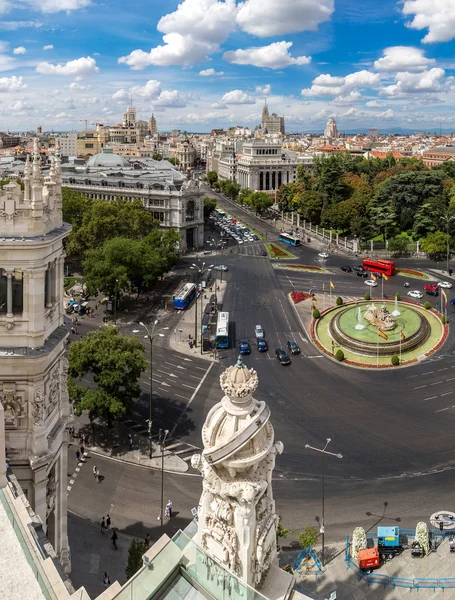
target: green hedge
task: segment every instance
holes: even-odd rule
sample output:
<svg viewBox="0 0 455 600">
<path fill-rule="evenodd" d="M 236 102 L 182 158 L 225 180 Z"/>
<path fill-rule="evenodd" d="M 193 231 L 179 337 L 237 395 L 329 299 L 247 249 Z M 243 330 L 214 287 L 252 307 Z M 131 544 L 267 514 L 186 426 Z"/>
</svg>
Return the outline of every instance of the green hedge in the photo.
<svg viewBox="0 0 455 600">
<path fill-rule="evenodd" d="M 337 349 L 335 356 L 336 360 L 340 361 L 340 362 L 344 360 L 345 356 L 344 357 L 344 353 L 341 349 Z"/>
<path fill-rule="evenodd" d="M 343 305 L 343 299 L 341 297 L 337 297 L 336 302 L 337 305 L 339 306 Z"/>
<path fill-rule="evenodd" d="M 314 309 L 312 315 L 314 319 L 319 319 L 320 317 L 320 311 L 318 309 Z"/>
<path fill-rule="evenodd" d="M 393 366 L 398 366 L 400 364 L 400 360 L 398 356 L 399 355 L 393 355 L 391 358 L 391 362 Z"/>
</svg>

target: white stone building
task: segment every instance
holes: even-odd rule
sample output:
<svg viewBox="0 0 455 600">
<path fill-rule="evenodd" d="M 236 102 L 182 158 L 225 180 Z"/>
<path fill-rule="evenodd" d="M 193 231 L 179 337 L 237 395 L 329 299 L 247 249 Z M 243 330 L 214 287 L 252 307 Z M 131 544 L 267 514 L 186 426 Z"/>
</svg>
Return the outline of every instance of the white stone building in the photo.
<svg viewBox="0 0 455 600">
<path fill-rule="evenodd" d="M 339 135 L 339 133 L 337 127 L 335 118 L 331 117 L 330 117 L 327 122 L 326 127 L 324 131 L 324 137 L 327 138 L 332 139 L 336 139 Z"/>
<path fill-rule="evenodd" d="M 183 171 L 185 171 L 193 167 L 195 163 L 196 153 L 195 149 L 193 145 L 186 135 L 182 141 L 178 142 L 175 151 L 175 156 L 179 162 L 177 167 Z"/>
<path fill-rule="evenodd" d="M 59 135 L 57 139 L 59 140 L 60 146 L 61 155 L 64 157 L 73 157 L 77 156 L 77 132 L 67 132 L 69 133 Z"/>
<path fill-rule="evenodd" d="M 271 143 L 261 140 L 253 140 L 244 143 L 242 153 L 237 159 L 237 172 L 236 181 L 240 184 L 242 188 L 249 188 L 256 191 L 269 191 L 278 190 L 281 184 L 285 184 L 295 182 L 297 162 L 295 158 L 287 158 L 286 154 L 279 143 Z"/>
<path fill-rule="evenodd" d="M 67 460 L 68 438 L 66 427 L 70 415 L 67 387 L 67 361 L 64 355 L 64 344 L 68 333 L 63 324 L 63 292 L 64 258 L 63 241 L 72 228 L 62 221 L 62 207 L 60 158 L 58 144 L 48 177 L 43 178 L 37 137 L 34 142 L 33 164 L 27 159 L 23 178 L 24 190 L 15 182 L 5 185 L 0 193 L 0 401 L 4 408 L 5 440 L 9 462 L 32 508 L 41 519 L 43 527 L 63 566 L 69 571 L 70 565 L 67 532 Z"/>
</svg>

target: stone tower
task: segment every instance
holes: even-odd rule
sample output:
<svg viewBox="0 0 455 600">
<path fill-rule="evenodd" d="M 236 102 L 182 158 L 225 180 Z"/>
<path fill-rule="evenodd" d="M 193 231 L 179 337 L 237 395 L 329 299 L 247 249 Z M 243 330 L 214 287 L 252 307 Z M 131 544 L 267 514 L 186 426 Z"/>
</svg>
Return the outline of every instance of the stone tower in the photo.
<svg viewBox="0 0 455 600">
<path fill-rule="evenodd" d="M 267 104 L 267 99 L 265 99 L 264 108 L 263 106 L 262 115 L 262 129 L 265 130 L 267 129 L 267 122 L 269 118 L 269 112 Z"/>
<path fill-rule="evenodd" d="M 67 453 L 68 441 L 66 427 L 69 416 L 69 405 L 67 387 L 67 361 L 64 355 L 64 346 L 67 333 L 63 323 L 63 291 L 64 257 L 63 240 L 71 231 L 70 225 L 63 223 L 60 159 L 60 149 L 56 147 L 48 177 L 43 178 L 38 142 L 35 137 L 32 161 L 27 157 L 22 185 L 12 181 L 0 190 L 0 400 L 4 410 L 5 440 L 10 466 L 21 485 L 33 509 L 40 517 L 47 535 L 64 567 L 70 570 L 67 533 Z"/>
<path fill-rule="evenodd" d="M 194 539 L 206 552 L 246 583 L 256 588 L 262 587 L 270 569 L 276 569 L 277 559 L 276 534 L 277 518 L 272 491 L 272 477 L 276 455 L 282 453 L 283 443 L 274 441 L 274 431 L 270 421 L 270 411 L 266 403 L 252 398 L 258 384 L 257 372 L 243 365 L 240 356 L 237 364 L 228 368 L 220 377 L 220 384 L 226 396 L 209 411 L 202 431 L 203 453 L 192 457 L 192 464 L 201 471 L 203 478 L 203 490 L 198 509 L 198 531 Z"/>
</svg>

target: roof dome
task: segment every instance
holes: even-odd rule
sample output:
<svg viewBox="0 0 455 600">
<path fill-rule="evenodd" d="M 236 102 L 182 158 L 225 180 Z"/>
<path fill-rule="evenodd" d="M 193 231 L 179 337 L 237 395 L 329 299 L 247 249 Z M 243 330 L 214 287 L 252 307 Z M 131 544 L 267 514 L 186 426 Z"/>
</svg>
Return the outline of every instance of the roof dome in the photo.
<svg viewBox="0 0 455 600">
<path fill-rule="evenodd" d="M 87 167 L 99 167 L 106 168 L 127 167 L 131 166 L 128 160 L 120 155 L 114 154 L 111 148 L 104 148 L 102 153 L 97 154 L 93 156 L 89 159 L 87 163 Z"/>
</svg>

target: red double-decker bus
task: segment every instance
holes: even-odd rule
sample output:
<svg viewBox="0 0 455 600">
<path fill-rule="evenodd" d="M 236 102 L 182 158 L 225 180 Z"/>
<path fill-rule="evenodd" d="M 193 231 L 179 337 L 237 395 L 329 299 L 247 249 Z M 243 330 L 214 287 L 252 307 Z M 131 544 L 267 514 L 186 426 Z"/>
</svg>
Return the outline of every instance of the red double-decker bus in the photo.
<svg viewBox="0 0 455 600">
<path fill-rule="evenodd" d="M 364 259 L 362 265 L 364 270 L 370 270 L 368 271 L 384 274 L 390 276 L 395 274 L 395 262 L 390 260 L 382 259 Z"/>
</svg>

